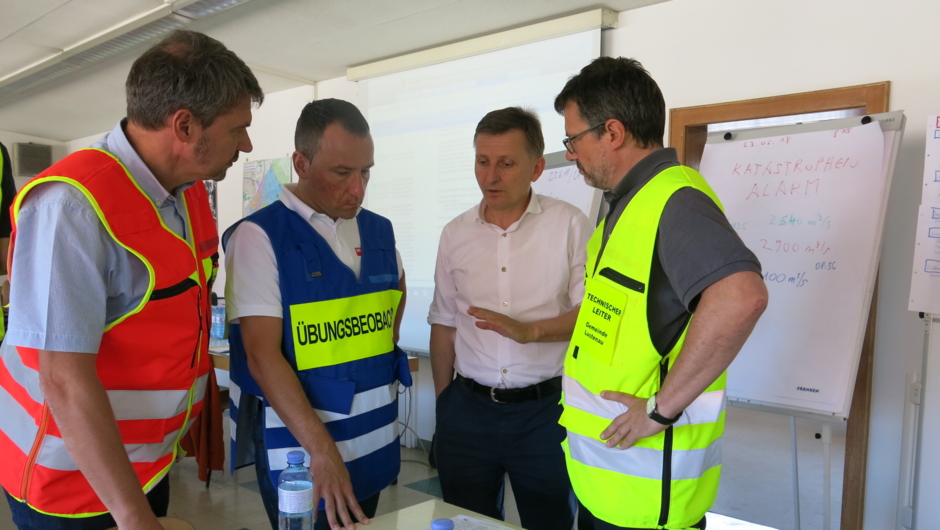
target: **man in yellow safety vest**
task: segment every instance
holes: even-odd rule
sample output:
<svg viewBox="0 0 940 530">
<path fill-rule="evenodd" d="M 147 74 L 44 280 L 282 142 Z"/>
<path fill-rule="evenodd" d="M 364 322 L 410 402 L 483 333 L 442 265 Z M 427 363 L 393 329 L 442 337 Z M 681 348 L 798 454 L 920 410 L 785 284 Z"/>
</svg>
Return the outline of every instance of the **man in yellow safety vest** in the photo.
<svg viewBox="0 0 940 530">
<path fill-rule="evenodd" d="M 680 164 L 675 149 L 662 147 L 666 107 L 659 87 L 637 60 L 606 57 L 597 59 L 570 80 L 555 100 L 555 109 L 565 117 L 567 159 L 575 161 L 586 182 L 605 191 L 611 209 L 588 243 L 585 294 L 565 360 L 562 424 L 568 432 L 564 444 L 570 481 L 580 502 L 579 529 L 658 529 L 705 528 L 705 515 L 717 493 L 721 464 L 720 440 L 724 424 L 725 372 L 768 304 L 758 259 L 741 241 L 725 217 L 717 197 L 699 173 Z"/>
</svg>

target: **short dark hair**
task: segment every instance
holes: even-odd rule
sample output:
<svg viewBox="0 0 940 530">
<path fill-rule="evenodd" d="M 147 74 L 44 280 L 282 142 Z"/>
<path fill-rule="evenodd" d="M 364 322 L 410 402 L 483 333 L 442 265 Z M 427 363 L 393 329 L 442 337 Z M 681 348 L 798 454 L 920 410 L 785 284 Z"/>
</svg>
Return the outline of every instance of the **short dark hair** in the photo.
<svg viewBox="0 0 940 530">
<path fill-rule="evenodd" d="M 637 60 L 621 57 L 603 57 L 596 59 L 569 80 L 555 100 L 554 107 L 559 114 L 563 114 L 566 104 L 570 101 L 576 104 L 583 120 L 592 126 L 610 119 L 618 119 L 642 149 L 653 145 L 662 146 L 665 126 L 665 102 L 658 85 Z M 603 131 L 599 128 L 592 132 L 599 138 Z"/>
<path fill-rule="evenodd" d="M 481 119 L 476 128 L 473 139 L 475 146 L 477 138 L 480 134 L 493 135 L 504 134 L 513 130 L 521 130 L 525 137 L 527 151 L 536 158 L 542 157 L 544 152 L 544 140 L 540 121 L 537 115 L 530 109 L 515 106 L 489 112 Z"/>
<path fill-rule="evenodd" d="M 332 98 L 310 102 L 304 107 L 298 120 L 295 131 L 295 149 L 311 160 L 319 149 L 320 140 L 326 127 L 338 121 L 346 131 L 356 136 L 363 137 L 370 133 L 368 122 L 356 106 L 347 101 Z"/>
<path fill-rule="evenodd" d="M 256 78 L 247 65 L 219 41 L 198 32 L 177 30 L 141 55 L 132 66 L 126 82 L 127 108 L 128 120 L 148 130 L 158 130 L 165 126 L 167 119 L 180 109 L 189 110 L 202 126 L 207 127 L 219 116 L 229 111 L 239 102 L 247 98 L 255 105 L 263 102 L 264 94 Z"/>
</svg>

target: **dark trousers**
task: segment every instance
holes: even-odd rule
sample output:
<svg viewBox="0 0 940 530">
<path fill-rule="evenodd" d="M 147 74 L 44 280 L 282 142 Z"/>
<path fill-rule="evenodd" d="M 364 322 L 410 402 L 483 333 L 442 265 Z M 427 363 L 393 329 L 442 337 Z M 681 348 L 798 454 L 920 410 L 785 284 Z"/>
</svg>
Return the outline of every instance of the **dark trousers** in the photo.
<svg viewBox="0 0 940 530">
<path fill-rule="evenodd" d="M 600 519 L 593 515 L 584 505 L 578 502 L 578 530 L 644 530 L 616 526 Z M 706 519 L 704 516 L 701 521 L 689 529 L 705 530 L 706 526 Z"/>
<path fill-rule="evenodd" d="M 436 428 L 435 453 L 444 501 L 504 521 L 504 502 L 505 476 L 509 477 L 523 527 L 535 530 L 570 530 L 573 526 L 576 501 L 569 482 L 561 443 L 566 432 L 558 423 L 562 410 L 559 391 L 543 398 L 519 403 L 495 403 L 488 397 L 475 393 L 459 381 L 454 381 L 439 396 L 436 406 Z"/>
<path fill-rule="evenodd" d="M 278 530 L 278 494 L 276 485 L 271 481 L 263 435 L 263 424 L 262 415 L 260 411 L 255 415 L 255 421 L 252 431 L 252 439 L 255 449 L 255 467 L 259 489 L 266 512 L 273 530 Z M 371 519 L 375 516 L 379 499 L 380 493 L 377 493 L 371 497 L 362 500 L 358 500 L 359 504 L 365 515 Z M 329 530 L 330 526 L 325 511 L 318 511 L 313 530 Z M 342 524 L 341 520 L 337 513 L 337 523 Z"/>
<path fill-rule="evenodd" d="M 91 517 L 73 518 L 48 515 L 36 511 L 4 492 L 12 513 L 13 523 L 21 530 L 104 530 L 117 526 L 113 517 L 108 513 Z M 146 496 L 152 510 L 157 517 L 165 517 L 168 511 L 170 486 L 168 477 L 164 477 Z"/>
</svg>

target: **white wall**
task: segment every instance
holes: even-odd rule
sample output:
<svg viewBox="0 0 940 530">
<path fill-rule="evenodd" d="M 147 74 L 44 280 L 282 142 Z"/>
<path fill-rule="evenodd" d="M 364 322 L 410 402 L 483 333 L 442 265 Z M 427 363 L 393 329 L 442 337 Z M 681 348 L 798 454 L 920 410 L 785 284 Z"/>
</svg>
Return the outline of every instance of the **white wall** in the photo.
<svg viewBox="0 0 940 530">
<path fill-rule="evenodd" d="M 850 0 L 766 2 L 743 0 L 676 0 L 620 14 L 619 28 L 605 33 L 605 55 L 634 57 L 641 61 L 660 84 L 669 108 L 708 104 L 891 80 L 890 109 L 905 109 L 909 122 L 899 156 L 887 214 L 884 245 L 881 259 L 868 474 L 865 508 L 865 529 L 895 528 L 905 373 L 921 371 L 923 327 L 917 315 L 907 311 L 914 237 L 924 153 L 924 119 L 927 114 L 940 112 L 940 71 L 935 66 L 940 58 L 934 23 L 940 19 L 940 3 L 913 0 Z M 920 497 L 924 510 L 937 503 Z M 931 475 L 938 470 L 922 470 Z"/>
<path fill-rule="evenodd" d="M 219 184 L 217 192 L 219 234 L 242 218 L 242 183 L 244 163 L 249 160 L 277 158 L 291 155 L 294 149 L 293 139 L 296 122 L 304 106 L 314 98 L 314 87 L 307 85 L 266 95 L 262 106 L 252 110 L 252 125 L 248 130 L 254 149 L 249 153 L 243 153 L 228 171 L 224 180 Z M 224 294 L 225 274 L 224 265 L 220 270 L 214 289 L 220 296 Z"/>
<path fill-rule="evenodd" d="M 326 99 L 333 98 L 345 100 L 350 102 L 357 106 L 364 115 L 367 111 L 367 103 L 358 83 L 349 81 L 345 77 L 341 77 L 323 81 L 317 83 L 317 88 L 316 92 L 317 99 Z"/>
<path fill-rule="evenodd" d="M 103 131 L 84 137 L 67 141 L 66 145 L 68 153 L 71 153 L 81 149 L 87 148 L 111 131 L 107 131 Z"/>
<path fill-rule="evenodd" d="M 46 144 L 52 146 L 52 161 L 56 162 L 70 152 L 64 142 L 7 131 L 0 130 L 0 143 L 6 146 L 12 157 L 14 143 L 29 143 Z M 28 181 L 29 177 L 15 177 L 15 184 L 18 189 Z"/>
</svg>

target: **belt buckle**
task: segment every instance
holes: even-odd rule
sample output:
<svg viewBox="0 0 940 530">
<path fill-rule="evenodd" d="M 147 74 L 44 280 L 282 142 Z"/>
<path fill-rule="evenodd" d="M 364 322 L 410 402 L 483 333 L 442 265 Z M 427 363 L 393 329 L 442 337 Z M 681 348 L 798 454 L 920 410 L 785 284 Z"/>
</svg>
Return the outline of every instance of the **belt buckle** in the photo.
<svg viewBox="0 0 940 530">
<path fill-rule="evenodd" d="M 496 387 L 490 387 L 490 389 L 489 393 L 492 401 L 496 403 L 502 403 L 502 401 L 500 401 L 495 397 L 495 393 Z"/>
</svg>

